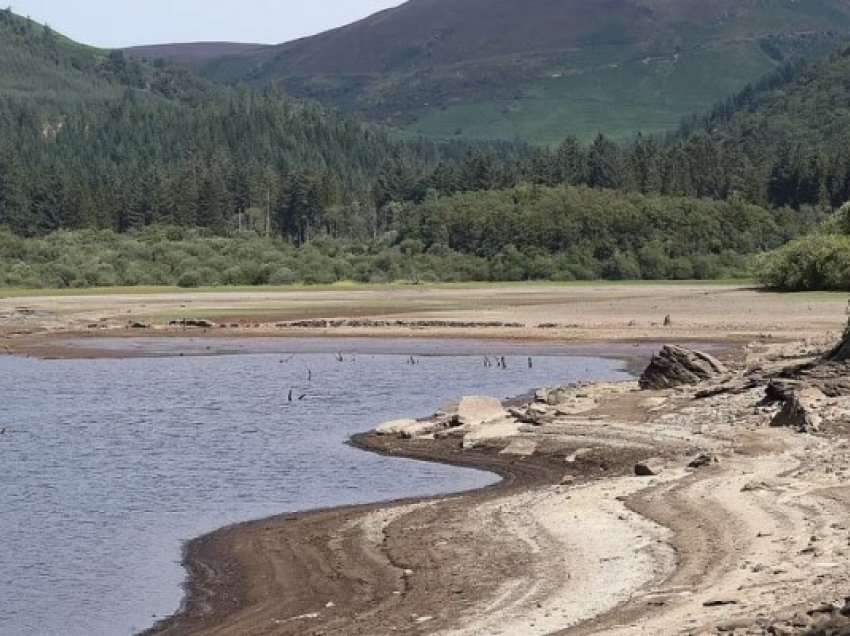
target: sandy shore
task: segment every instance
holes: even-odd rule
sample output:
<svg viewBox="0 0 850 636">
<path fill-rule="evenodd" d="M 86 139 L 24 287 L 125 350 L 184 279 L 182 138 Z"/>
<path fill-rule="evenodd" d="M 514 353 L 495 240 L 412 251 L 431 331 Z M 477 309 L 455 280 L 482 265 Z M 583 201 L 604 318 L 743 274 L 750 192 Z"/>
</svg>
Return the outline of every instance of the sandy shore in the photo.
<svg viewBox="0 0 850 636">
<path fill-rule="evenodd" d="M 696 388 L 646 392 L 626 383 L 567 389 L 566 404 L 541 425 L 490 438 L 465 451 L 457 439 L 405 439 L 367 434 L 355 442 L 370 451 L 484 468 L 503 475 L 503 483 L 482 491 L 456 496 L 335 509 L 269 519 L 223 529 L 186 545 L 186 564 L 190 577 L 184 610 L 148 633 L 166 635 L 337 635 L 430 634 L 452 635 L 621 634 L 847 634 L 848 626 L 811 631 L 821 624 L 847 625 L 840 612 L 850 591 L 850 398 L 835 394 L 821 404 L 824 425 L 817 435 L 769 426 L 779 407 L 762 405 L 764 386 L 698 398 Z M 779 368 L 804 361 L 839 332 L 845 320 L 846 295 L 781 296 L 730 287 L 644 286 L 564 289 L 426 290 L 430 303 L 458 302 L 457 308 L 425 308 L 399 295 L 392 314 L 371 309 L 361 292 L 326 302 L 358 304 L 356 313 L 334 304 L 309 319 L 456 321 L 466 324 L 424 328 L 411 325 L 306 327 L 281 326 L 281 316 L 255 323 L 239 308 L 227 307 L 226 327 L 190 329 L 190 336 L 354 335 L 521 338 L 578 342 L 722 340 L 733 345 L 724 358 L 739 374 L 758 365 Z M 8 350 L 39 355 L 104 355 L 96 348 L 67 347 L 65 340 L 92 332 L 101 335 L 188 335 L 148 315 L 148 329 L 126 329 L 125 312 L 142 321 L 139 304 L 153 302 L 145 298 L 49 300 L 0 300 Z M 649 459 L 663 467 L 652 477 L 636 477 L 635 464 Z M 192 298 L 212 317 L 215 304 L 229 299 Z M 701 453 L 717 460 L 697 469 L 687 465 Z M 475 326 L 485 320 L 523 326 Z M 178 298 L 157 298 L 158 310 Z M 250 296 L 251 309 L 263 299 Z"/>
</svg>

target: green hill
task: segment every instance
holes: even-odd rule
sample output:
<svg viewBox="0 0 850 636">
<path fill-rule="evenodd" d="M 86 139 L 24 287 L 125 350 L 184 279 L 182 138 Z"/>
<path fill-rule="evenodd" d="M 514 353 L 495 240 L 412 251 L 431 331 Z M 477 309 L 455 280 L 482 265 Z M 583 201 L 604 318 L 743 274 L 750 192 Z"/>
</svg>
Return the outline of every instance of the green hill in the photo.
<svg viewBox="0 0 850 636">
<path fill-rule="evenodd" d="M 281 45 L 240 51 L 225 46 L 216 57 L 213 44 L 192 56 L 198 45 L 140 49 L 136 54 L 192 60 L 205 76 L 219 81 L 282 85 L 289 94 L 313 99 L 397 128 L 437 137 L 520 138 L 543 143 L 555 143 L 570 133 L 586 139 L 601 131 L 615 138 L 674 128 L 684 115 L 702 110 L 790 60 L 806 55 L 821 55 L 850 31 L 850 6 L 839 0 L 568 0 L 557 2 L 538 0 L 413 0 L 342 28 Z"/>
<path fill-rule="evenodd" d="M 119 51 L 107 51 L 77 43 L 43 25 L 17 15 L 7 8 L 0 13 L 0 98 L 27 100 L 42 109 L 119 98 L 129 89 L 137 90 L 138 94 L 159 98 L 195 101 L 201 99 L 213 88 L 208 81 L 199 78 L 184 68 L 163 64 L 151 65 L 128 59 Z"/>
<path fill-rule="evenodd" d="M 375 203 L 385 165 L 396 166 L 396 176 L 409 181 L 440 161 L 457 162 L 471 149 L 467 143 L 440 144 L 414 139 L 400 142 L 378 128 L 287 99 L 272 87 L 259 90 L 221 86 L 196 76 L 190 69 L 160 61 L 150 64 L 126 58 L 122 51 L 106 51 L 81 45 L 6 10 L 0 13 L 0 224 L 24 235 L 44 234 L 59 229 L 91 227 L 124 231 L 153 224 L 173 224 L 202 228 L 220 234 L 247 228 L 273 232 L 300 242 L 324 231 L 366 238 L 385 231 L 392 218 L 378 214 Z M 523 151 L 522 145 L 493 144 L 487 147 L 496 156 L 510 157 Z"/>
<path fill-rule="evenodd" d="M 746 159 L 746 179 L 760 187 L 764 201 L 774 205 L 823 205 L 837 208 L 850 199 L 850 52 L 849 48 L 821 60 L 788 67 L 722 102 L 706 115 L 688 120 L 677 135 L 682 139 L 698 135 L 708 139 L 715 148 L 733 149 Z"/>
</svg>

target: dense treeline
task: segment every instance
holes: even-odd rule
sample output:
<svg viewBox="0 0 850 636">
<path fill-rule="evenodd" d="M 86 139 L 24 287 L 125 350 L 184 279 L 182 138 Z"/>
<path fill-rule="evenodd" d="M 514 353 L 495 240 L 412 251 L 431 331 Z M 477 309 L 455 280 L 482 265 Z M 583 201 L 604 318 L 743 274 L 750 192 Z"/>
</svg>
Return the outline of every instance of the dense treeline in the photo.
<svg viewBox="0 0 850 636">
<path fill-rule="evenodd" d="M 574 138 L 568 138 L 556 149 L 542 148 L 511 166 L 483 165 L 480 171 L 483 188 L 515 185 L 523 181 L 548 185 L 566 183 L 666 195 L 722 199 L 737 196 L 764 207 L 837 208 L 850 199 L 850 81 L 850 47 L 821 61 L 791 64 L 711 109 L 706 115 L 689 118 L 676 134 L 663 138 L 637 136 L 632 142 L 618 145 L 600 134 L 591 145 L 582 145 Z M 469 181 L 444 172 L 431 177 L 440 192 L 469 189 Z"/>
<path fill-rule="evenodd" d="M 748 273 L 750 254 L 777 246 L 806 230 L 801 216 L 790 210 L 772 212 L 736 199 L 724 202 L 629 194 L 571 186 L 546 187 L 526 186 L 502 191 L 427 198 L 422 203 L 400 206 L 385 233 L 368 240 L 349 240 L 324 234 L 299 247 L 285 238 L 265 238 L 245 231 L 220 238 L 205 230 L 157 226 L 121 233 L 104 230 L 59 231 L 44 237 L 26 238 L 0 231 L 0 286 L 31 287 L 77 287 L 107 285 L 245 285 L 307 283 L 329 283 L 341 280 L 383 282 L 396 280 L 435 281 L 623 279 L 682 279 L 739 276 Z"/>
<path fill-rule="evenodd" d="M 8 228 L 0 261 L 0 285 L 63 286 L 118 284 L 233 284 L 397 279 L 472 280 L 635 278 L 707 278 L 745 273 L 750 255 L 775 248 L 815 226 L 826 211 L 850 199 L 849 83 L 838 80 L 850 74 L 850 51 L 817 64 L 790 66 L 718 107 L 668 139 L 639 136 L 629 144 L 615 144 L 601 134 L 587 146 L 570 137 L 556 148 L 532 148 L 520 143 L 467 144 L 393 139 L 385 132 L 291 100 L 274 90 L 217 87 L 167 64 L 130 61 L 121 54 L 82 47 L 8 12 L 0 12 L 0 49 L 15 53 L 0 69 L 0 227 Z"/>
<path fill-rule="evenodd" d="M 391 162 L 418 173 L 441 160 L 451 162 L 461 159 L 468 148 L 460 144 L 434 144 L 426 141 L 394 142 L 384 134 L 312 108 L 295 105 L 276 93 L 222 90 L 219 97 L 193 107 L 139 98 L 132 91 L 120 99 L 64 110 L 60 116 L 36 112 L 31 104 L 0 98 L 0 223 L 23 235 L 38 235 L 61 229 L 98 228 L 124 231 L 158 222 L 204 228 L 221 234 L 247 224 L 264 233 L 269 212 L 272 232 L 302 242 L 320 230 L 340 235 L 348 231 L 371 235 L 385 229 L 375 207 L 380 168 Z M 493 154 L 518 152 L 520 145 L 491 146 Z"/>
</svg>

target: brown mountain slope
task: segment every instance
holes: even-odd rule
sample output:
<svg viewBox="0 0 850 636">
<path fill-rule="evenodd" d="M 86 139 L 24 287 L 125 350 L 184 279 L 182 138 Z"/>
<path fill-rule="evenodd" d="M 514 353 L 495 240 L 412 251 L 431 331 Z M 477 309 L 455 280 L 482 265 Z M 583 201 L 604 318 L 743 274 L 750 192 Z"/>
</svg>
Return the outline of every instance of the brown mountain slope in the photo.
<svg viewBox="0 0 850 636">
<path fill-rule="evenodd" d="M 436 136 L 521 137 L 549 143 L 571 132 L 587 136 L 601 130 L 618 134 L 672 127 L 684 114 L 703 109 L 766 73 L 790 57 L 823 53 L 850 32 L 850 3 L 845 0 L 412 0 L 347 26 L 277 46 L 243 51 L 226 50 L 217 58 L 212 47 L 192 56 L 205 75 L 216 80 L 282 84 L 292 93 L 351 111 L 381 122 Z M 159 51 L 174 59 L 191 55 L 179 47 Z"/>
<path fill-rule="evenodd" d="M 153 60 L 161 58 L 166 59 L 179 63 L 197 67 L 223 57 L 234 56 L 252 55 L 274 47 L 268 45 L 245 43 L 219 42 L 197 42 L 198 43 L 152 45 L 132 47 L 125 50 L 131 55 Z"/>
</svg>

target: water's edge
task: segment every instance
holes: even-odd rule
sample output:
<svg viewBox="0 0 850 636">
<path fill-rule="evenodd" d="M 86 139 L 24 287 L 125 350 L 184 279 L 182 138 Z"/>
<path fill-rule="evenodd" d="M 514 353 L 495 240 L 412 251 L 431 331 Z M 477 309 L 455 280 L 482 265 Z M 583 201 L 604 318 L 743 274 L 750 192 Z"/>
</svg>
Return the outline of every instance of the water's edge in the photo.
<svg viewBox="0 0 850 636">
<path fill-rule="evenodd" d="M 173 630 L 186 623 L 191 623 L 200 619 L 207 613 L 218 613 L 215 599 L 209 600 L 200 573 L 210 571 L 208 562 L 203 555 L 205 547 L 219 536 L 238 533 L 258 525 L 274 525 L 291 520 L 309 518 L 332 512 L 354 515 L 405 505 L 462 498 L 477 499 L 482 496 L 496 494 L 509 489 L 514 483 L 514 474 L 501 464 L 491 460 L 489 455 L 462 454 L 454 457 L 417 452 L 393 451 L 389 452 L 370 442 L 375 438 L 373 430 L 352 435 L 345 444 L 362 451 L 392 458 L 403 459 L 470 469 L 498 476 L 500 480 L 486 486 L 460 491 L 452 491 L 423 496 L 405 497 L 360 504 L 310 509 L 302 511 L 285 513 L 228 525 L 184 542 L 182 549 L 182 565 L 188 574 L 183 584 L 184 595 L 179 608 L 175 613 L 158 621 L 135 636 L 155 636 L 166 630 Z M 623 368 L 633 377 L 637 377 L 641 358 L 637 356 L 628 358 L 611 355 L 608 359 L 623 363 Z M 529 399 L 534 392 L 526 392 L 502 402 L 507 406 Z M 230 590 L 230 595 L 239 599 L 235 604 L 231 601 L 228 608 L 231 612 L 244 603 L 236 590 Z M 541 476 L 538 481 L 523 483 L 524 488 L 546 485 L 550 482 Z M 207 612 L 199 612 L 196 607 L 213 608 Z"/>
</svg>

